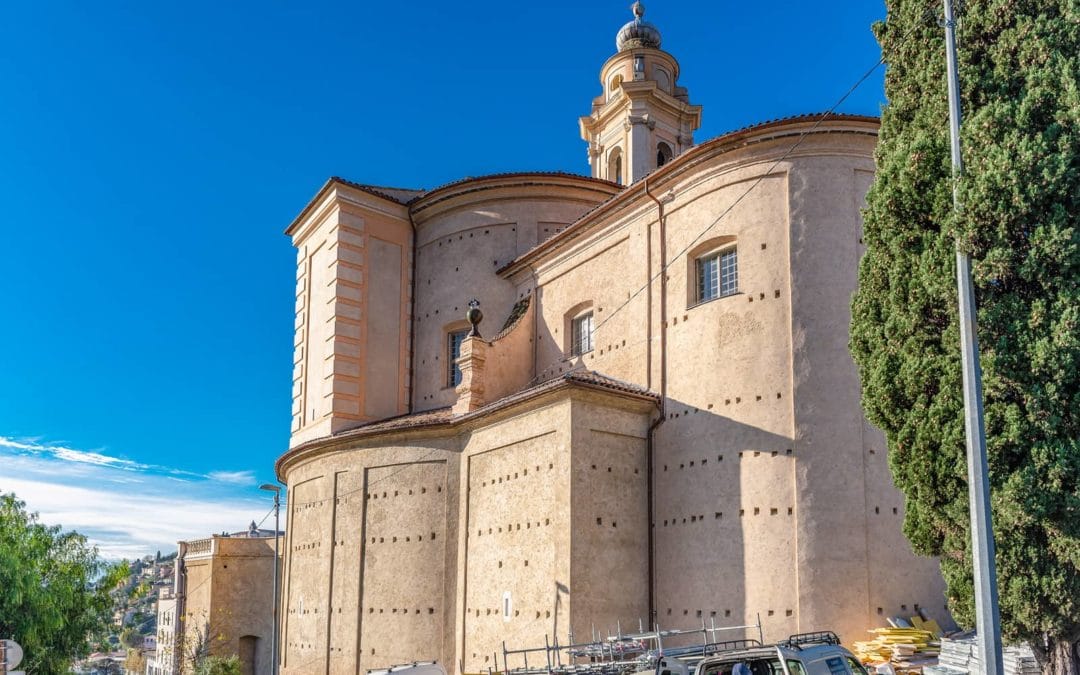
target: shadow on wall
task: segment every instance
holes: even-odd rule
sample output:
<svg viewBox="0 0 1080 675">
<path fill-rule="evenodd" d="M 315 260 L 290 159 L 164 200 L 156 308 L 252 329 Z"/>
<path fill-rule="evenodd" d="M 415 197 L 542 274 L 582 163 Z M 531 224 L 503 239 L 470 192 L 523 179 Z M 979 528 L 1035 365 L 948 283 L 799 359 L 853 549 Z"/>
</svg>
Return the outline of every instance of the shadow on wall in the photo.
<svg viewBox="0 0 1080 675">
<path fill-rule="evenodd" d="M 573 628 L 573 642 L 582 643 L 651 628 L 691 630 L 709 628 L 708 640 L 759 639 L 758 616 L 766 640 L 778 640 L 796 631 L 796 568 L 792 439 L 669 398 L 667 409 L 670 417 L 657 429 L 654 456 L 655 615 L 651 616 L 600 616 L 576 604 L 573 627 L 565 610 L 575 599 L 574 588 L 556 580 L 553 588 L 551 634 L 525 637 L 506 648 L 517 649 L 552 644 L 556 635 L 562 643 Z M 666 647 L 701 643 L 703 635 L 699 632 L 665 639 Z M 648 588 L 606 588 L 607 593 L 636 595 L 644 601 Z M 523 655 L 510 654 L 508 667 L 524 666 Z M 541 652 L 529 659 L 545 657 Z"/>
<path fill-rule="evenodd" d="M 792 439 L 730 418 L 708 409 L 669 398 L 665 407 L 667 419 L 656 429 L 653 454 L 656 620 L 662 628 L 734 627 L 756 624 L 759 614 L 766 638 L 786 636 L 786 626 L 795 626 L 796 566 Z M 759 638 L 757 627 L 716 633 L 719 640 Z"/>
</svg>

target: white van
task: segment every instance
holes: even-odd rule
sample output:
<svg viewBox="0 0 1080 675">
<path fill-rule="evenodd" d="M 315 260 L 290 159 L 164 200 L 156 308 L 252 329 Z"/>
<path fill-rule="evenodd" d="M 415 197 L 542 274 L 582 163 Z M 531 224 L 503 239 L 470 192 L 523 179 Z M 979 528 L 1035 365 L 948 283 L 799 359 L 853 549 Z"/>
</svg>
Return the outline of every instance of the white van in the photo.
<svg viewBox="0 0 1080 675">
<path fill-rule="evenodd" d="M 367 671 L 368 675 L 447 675 L 445 668 L 441 665 L 433 661 L 426 661 L 392 666 L 388 668 L 378 669 L 372 669 Z"/>
<path fill-rule="evenodd" d="M 656 675 L 732 675 L 738 664 L 744 664 L 752 675 L 869 675 L 865 669 L 850 651 L 841 646 L 837 635 L 831 631 L 793 635 L 787 640 L 774 645 L 749 647 L 725 651 L 708 656 L 698 662 L 695 668 L 676 658 L 661 657 L 657 663 Z"/>
</svg>

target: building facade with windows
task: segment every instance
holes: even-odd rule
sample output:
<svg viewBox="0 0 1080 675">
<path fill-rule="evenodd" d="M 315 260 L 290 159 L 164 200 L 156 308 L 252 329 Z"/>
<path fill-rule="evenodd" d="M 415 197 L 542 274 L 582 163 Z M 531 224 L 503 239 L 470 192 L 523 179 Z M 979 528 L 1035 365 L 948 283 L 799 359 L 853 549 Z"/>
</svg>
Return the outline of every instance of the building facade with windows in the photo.
<svg viewBox="0 0 1080 675">
<path fill-rule="evenodd" d="M 288 519 L 281 630 L 282 673 L 355 672 L 418 660 L 437 660 L 454 673 L 486 672 L 506 645 L 529 646 L 640 622 L 673 628 L 762 622 L 767 640 L 801 631 L 836 630 L 847 643 L 891 615 L 922 609 L 945 620 L 943 586 L 935 561 L 916 557 L 901 533 L 904 500 L 891 483 L 883 435 L 863 418 L 856 368 L 848 351 L 849 304 L 862 251 L 860 210 L 873 177 L 877 119 L 853 116 L 803 116 L 765 123 L 694 144 L 701 111 L 679 84 L 678 61 L 660 48 L 660 32 L 639 14 L 617 34 L 617 52 L 601 67 L 602 92 L 580 124 L 593 174 L 520 173 L 471 178 L 430 190 L 398 189 L 330 179 L 286 231 L 298 249 L 292 443 L 275 467 L 288 486 Z"/>
</svg>

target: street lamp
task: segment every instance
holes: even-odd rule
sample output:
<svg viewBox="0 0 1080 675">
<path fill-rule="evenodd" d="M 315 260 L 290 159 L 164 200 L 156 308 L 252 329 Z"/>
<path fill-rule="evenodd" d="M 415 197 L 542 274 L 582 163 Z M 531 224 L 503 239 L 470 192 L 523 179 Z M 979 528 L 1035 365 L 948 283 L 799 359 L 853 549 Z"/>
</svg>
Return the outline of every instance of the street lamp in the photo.
<svg viewBox="0 0 1080 675">
<path fill-rule="evenodd" d="M 279 575 L 280 571 L 279 554 L 279 535 L 280 486 L 268 483 L 260 485 L 259 489 L 274 493 L 274 509 L 275 519 L 274 542 L 274 555 L 273 601 L 272 652 L 272 675 L 278 675 L 278 639 Z"/>
<path fill-rule="evenodd" d="M 983 396 L 976 324 L 975 296 L 972 281 L 970 256 L 961 246 L 958 239 L 956 250 L 959 318 L 968 475 L 969 505 L 971 524 L 974 592 L 976 616 L 977 649 L 984 675 L 999 675 L 1004 672 L 995 558 L 995 546 L 990 499 L 989 474 L 983 407 Z M 950 142 L 953 176 L 953 208 L 958 212 L 962 209 L 956 183 L 963 172 L 960 138 L 961 110 L 956 45 L 956 21 L 953 11 L 953 0 L 944 0 L 944 26 L 946 33 L 947 84 L 950 125 Z"/>
</svg>

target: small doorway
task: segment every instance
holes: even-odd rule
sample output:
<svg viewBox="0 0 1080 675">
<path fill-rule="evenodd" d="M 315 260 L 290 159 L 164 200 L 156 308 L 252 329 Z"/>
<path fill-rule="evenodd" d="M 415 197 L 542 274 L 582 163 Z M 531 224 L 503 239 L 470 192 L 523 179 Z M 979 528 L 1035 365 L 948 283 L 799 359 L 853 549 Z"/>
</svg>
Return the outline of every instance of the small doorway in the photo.
<svg viewBox="0 0 1080 675">
<path fill-rule="evenodd" d="M 242 636 L 239 640 L 239 657 L 242 675 L 257 675 L 256 667 L 259 637 L 248 635 Z"/>
</svg>

